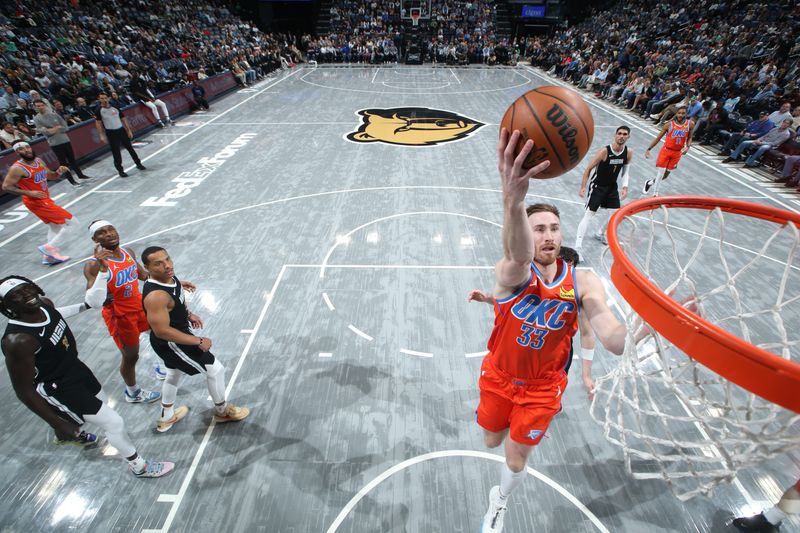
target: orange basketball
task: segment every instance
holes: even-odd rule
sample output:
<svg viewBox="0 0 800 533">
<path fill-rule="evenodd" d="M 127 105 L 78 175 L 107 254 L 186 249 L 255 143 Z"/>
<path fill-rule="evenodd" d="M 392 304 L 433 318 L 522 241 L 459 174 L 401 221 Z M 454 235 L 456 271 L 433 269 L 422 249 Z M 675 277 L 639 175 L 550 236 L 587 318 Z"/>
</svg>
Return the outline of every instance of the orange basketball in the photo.
<svg viewBox="0 0 800 533">
<path fill-rule="evenodd" d="M 550 160 L 550 166 L 534 178 L 546 179 L 558 177 L 572 169 L 581 161 L 588 151 L 593 138 L 594 128 L 593 118 L 588 106 L 580 95 L 574 91 L 556 86 L 542 86 L 525 93 L 512 103 L 501 120 L 501 128 L 506 127 L 510 134 L 519 129 L 522 135 L 515 153 L 519 153 L 528 138 L 534 140 L 534 147 L 523 166 L 528 169 L 545 160 Z"/>
</svg>

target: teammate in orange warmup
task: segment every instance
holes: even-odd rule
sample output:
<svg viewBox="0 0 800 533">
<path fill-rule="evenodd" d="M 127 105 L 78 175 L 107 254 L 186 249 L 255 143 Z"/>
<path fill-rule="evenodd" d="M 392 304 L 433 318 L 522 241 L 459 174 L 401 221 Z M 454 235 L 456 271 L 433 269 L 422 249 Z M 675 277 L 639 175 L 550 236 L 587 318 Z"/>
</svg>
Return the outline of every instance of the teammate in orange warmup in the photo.
<svg viewBox="0 0 800 533">
<path fill-rule="evenodd" d="M 67 261 L 71 258 L 61 254 L 57 246 L 64 234 L 65 226 L 74 224 L 76 220 L 71 213 L 59 206 L 49 196 L 48 181 L 57 179 L 65 172 L 69 172 L 67 167 L 61 166 L 55 171 L 50 170 L 40 158 L 36 157 L 32 147 L 26 142 L 17 142 L 12 147 L 21 158 L 11 165 L 2 183 L 2 191 L 22 197 L 22 203 L 48 227 L 48 238 L 45 244 L 38 246 L 38 250 L 43 254 L 42 265 L 54 265 Z"/>
</svg>

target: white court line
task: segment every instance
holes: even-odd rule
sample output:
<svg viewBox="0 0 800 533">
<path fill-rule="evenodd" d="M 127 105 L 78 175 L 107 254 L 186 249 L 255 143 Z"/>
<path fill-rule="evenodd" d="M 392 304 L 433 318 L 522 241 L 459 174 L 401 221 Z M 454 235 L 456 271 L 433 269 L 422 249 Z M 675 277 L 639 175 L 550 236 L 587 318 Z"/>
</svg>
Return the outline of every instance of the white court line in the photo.
<svg viewBox="0 0 800 533">
<path fill-rule="evenodd" d="M 455 78 L 457 83 L 461 86 L 461 82 L 457 75 L 456 75 L 454 70 L 451 68 L 447 69 L 450 71 L 451 75 Z"/>
<path fill-rule="evenodd" d="M 327 533 L 335 533 L 357 504 L 370 492 L 381 483 L 393 475 L 412 466 L 429 460 L 447 457 L 471 457 L 492 460 L 501 463 L 505 461 L 504 457 L 485 452 L 468 450 L 446 450 L 422 455 L 406 460 L 384 471 L 356 493 L 340 512 L 327 530 Z M 581 502 L 572 494 L 551 478 L 528 466 L 526 469 L 528 473 L 552 488 L 564 497 L 586 516 L 601 533 L 610 533 L 598 518 Z M 483 507 L 478 511 L 483 514 Z"/>
<path fill-rule="evenodd" d="M 222 125 L 227 126 L 259 125 L 268 125 L 291 126 L 298 125 L 296 126 L 323 125 L 346 125 L 351 126 L 355 123 L 352 121 L 347 122 L 220 122 L 213 124 L 216 126 Z"/>
<path fill-rule="evenodd" d="M 375 72 L 371 80 L 371 84 L 374 84 L 375 82 L 375 80 L 380 70 L 380 67 L 378 67 L 375 71 Z"/>
<path fill-rule="evenodd" d="M 334 312 L 335 308 L 332 303 L 326 292 L 322 292 L 322 297 L 326 304 L 329 309 L 330 310 Z"/>
<path fill-rule="evenodd" d="M 773 196 L 764 194 L 761 190 L 743 181 L 738 178 L 744 178 L 749 181 L 753 181 L 750 176 L 735 168 L 729 168 L 721 169 L 711 164 L 704 158 L 698 156 L 690 151 L 684 156 L 690 158 L 718 172 L 727 178 L 732 180 L 757 193 L 762 194 L 764 198 L 768 198 L 785 209 L 798 213 L 798 210 L 777 198 Z M 589 104 L 594 106 L 619 119 L 624 117 L 619 110 L 600 102 L 590 94 L 581 94 L 584 100 Z M 576 91 L 573 87 L 559 79 L 538 71 L 530 67 L 524 66 L 528 71 L 542 79 L 554 83 L 571 90 Z M 630 126 L 648 134 L 653 137 L 658 134 L 640 125 L 638 120 L 630 121 Z M 727 173 L 723 170 L 730 170 L 732 173 Z M 736 176 L 730 175 L 735 172 Z"/>
<path fill-rule="evenodd" d="M 91 193 L 98 194 L 125 194 L 133 192 L 129 190 L 98 190 L 96 191 L 90 191 Z"/>
<path fill-rule="evenodd" d="M 174 496 L 174 502 L 170 509 L 164 524 L 161 529 L 142 529 L 142 533 L 164 533 L 168 532 L 191 482 L 210 439 L 211 434 L 217 425 L 213 418 L 204 436 L 177 494 L 173 495 L 160 495 L 158 501 L 169 501 L 161 499 Z M 247 358 L 257 333 L 274 298 L 275 293 L 287 268 L 285 264 L 281 269 L 254 326 L 246 344 L 228 383 L 226 390 L 226 396 L 228 398 L 244 362 Z"/>
<path fill-rule="evenodd" d="M 372 224 L 387 220 L 406 216 L 427 215 L 444 215 L 461 217 L 481 221 L 498 227 L 502 227 L 502 225 L 477 216 L 460 213 L 441 211 L 424 211 L 420 212 L 408 212 L 385 216 L 372 220 L 353 229 L 343 236 L 339 236 L 336 243 L 328 250 L 323 260 L 323 266 L 320 270 L 319 278 L 324 278 L 325 272 L 325 267 L 330 257 L 337 247 L 354 233 Z"/>
<path fill-rule="evenodd" d="M 243 329 L 239 332 L 242 334 L 250 334 L 254 333 L 254 330 L 252 329 Z"/>
<path fill-rule="evenodd" d="M 482 352 L 466 353 L 465 356 L 467 358 L 483 357 L 486 356 L 489 352 L 487 351 L 480 351 Z"/>
<path fill-rule="evenodd" d="M 152 133 L 149 135 L 154 136 L 179 136 L 184 135 L 186 134 L 180 133 Z M 176 126 L 183 127 L 194 125 L 195 124 L 176 124 Z"/>
<path fill-rule="evenodd" d="M 348 326 L 348 330 L 349 329 L 356 334 L 369 341 L 374 341 L 373 337 L 372 337 L 351 324 L 349 325 Z"/>
<path fill-rule="evenodd" d="M 212 123 L 218 118 L 223 116 L 241 105 L 258 96 L 267 89 L 276 85 L 295 75 L 300 70 L 296 70 L 290 74 L 274 82 L 258 92 L 227 109 L 215 117 L 191 130 L 177 139 L 169 143 L 147 156 L 141 159 L 142 162 L 146 162 L 167 149 L 206 126 Z M 115 175 L 70 202 L 61 207 L 66 208 L 70 207 L 99 189 L 107 185 L 117 179 L 122 179 Z M 44 224 L 38 221 L 14 234 L 0 243 L 1 248 L 36 227 Z M 135 168 L 135 164 L 124 169 L 127 171 Z"/>
<path fill-rule="evenodd" d="M 320 352 L 319 355 L 320 358 L 331 358 L 333 354 L 329 352 Z"/>
<path fill-rule="evenodd" d="M 402 353 L 409 355 L 420 357 L 424 357 L 429 358 L 433 357 L 433 353 L 427 352 L 422 352 L 401 348 L 399 351 Z"/>
<path fill-rule="evenodd" d="M 482 266 L 458 265 L 424 265 L 402 264 L 309 264 L 288 264 L 287 266 L 294 268 L 319 268 L 324 267 L 334 269 L 338 268 L 343 269 L 427 269 L 458 270 L 473 270 L 477 269 L 486 270 L 492 270 L 496 267 L 492 265 Z M 325 298 L 325 292 L 322 297 Z"/>
<path fill-rule="evenodd" d="M 305 78 L 319 69 L 312 68 L 298 79 L 302 82 L 314 86 L 327 89 L 382 95 L 397 94 L 406 96 L 413 95 L 476 94 L 500 91 L 509 90 L 524 86 L 534 82 L 524 74 L 515 68 L 513 69 L 506 69 L 525 79 L 527 81 L 512 86 L 468 91 L 423 92 L 414 92 L 404 91 L 400 92 L 359 89 L 326 85 L 308 80 Z"/>
<path fill-rule="evenodd" d="M 160 494 L 157 499 L 157 502 L 167 502 L 171 503 L 176 501 L 177 495 L 173 494 Z"/>
</svg>

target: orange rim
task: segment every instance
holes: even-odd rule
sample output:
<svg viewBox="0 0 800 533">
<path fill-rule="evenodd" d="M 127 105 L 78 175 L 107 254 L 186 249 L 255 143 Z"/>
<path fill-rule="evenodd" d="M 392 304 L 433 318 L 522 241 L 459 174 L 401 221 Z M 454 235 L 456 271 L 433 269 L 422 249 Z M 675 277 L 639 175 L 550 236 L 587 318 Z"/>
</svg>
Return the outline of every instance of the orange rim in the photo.
<svg viewBox="0 0 800 533">
<path fill-rule="evenodd" d="M 800 414 L 800 365 L 751 344 L 724 330 L 686 309 L 662 291 L 634 266 L 621 247 L 617 234 L 618 227 L 624 218 L 664 206 L 670 208 L 686 208 L 712 210 L 718 207 L 724 212 L 757 218 L 781 224 L 792 222 L 800 229 L 800 215 L 788 211 L 752 203 L 721 198 L 686 196 L 669 196 L 641 199 L 619 208 L 609 222 L 609 246 L 614 259 L 611 269 L 611 280 L 624 298 L 639 315 L 665 338 L 692 358 L 711 370 L 756 395 Z"/>
</svg>

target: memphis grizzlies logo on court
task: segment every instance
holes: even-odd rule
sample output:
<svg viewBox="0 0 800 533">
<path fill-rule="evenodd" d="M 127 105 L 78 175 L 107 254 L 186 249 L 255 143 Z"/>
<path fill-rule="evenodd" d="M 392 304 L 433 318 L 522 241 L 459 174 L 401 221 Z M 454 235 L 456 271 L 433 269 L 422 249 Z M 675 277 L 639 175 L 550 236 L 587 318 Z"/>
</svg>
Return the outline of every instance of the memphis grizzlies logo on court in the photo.
<svg viewBox="0 0 800 533">
<path fill-rule="evenodd" d="M 477 120 L 449 111 L 420 107 L 384 108 L 363 109 L 356 112 L 361 121 L 357 130 L 346 135 L 345 140 L 358 143 L 370 143 L 379 142 L 392 145 L 414 147 L 430 146 L 465 139 L 485 125 Z"/>
</svg>

